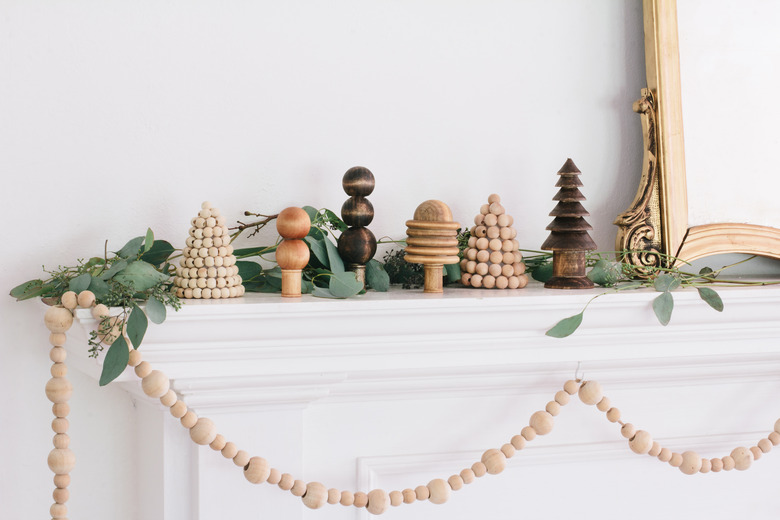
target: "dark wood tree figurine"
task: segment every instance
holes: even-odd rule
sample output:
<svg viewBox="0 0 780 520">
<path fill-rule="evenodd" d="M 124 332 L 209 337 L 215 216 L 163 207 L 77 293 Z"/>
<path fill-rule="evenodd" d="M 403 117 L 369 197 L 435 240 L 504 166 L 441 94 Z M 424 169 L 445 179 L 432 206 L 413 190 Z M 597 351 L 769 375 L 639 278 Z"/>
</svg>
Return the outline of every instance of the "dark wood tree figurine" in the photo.
<svg viewBox="0 0 780 520">
<path fill-rule="evenodd" d="M 366 197 L 373 192 L 375 185 L 375 179 L 371 171 L 363 167 L 352 167 L 344 175 L 342 181 L 343 190 L 351 197 L 343 205 L 341 209 L 341 215 L 344 222 L 350 227 L 339 236 L 338 243 L 338 250 L 348 269 L 355 272 L 357 280 L 365 284 L 365 273 L 366 265 L 373 257 L 376 252 L 377 246 L 376 238 L 370 230 L 366 228 L 374 218 L 374 209 L 371 203 Z"/>
<path fill-rule="evenodd" d="M 550 214 L 555 219 L 546 227 L 552 232 L 540 248 L 553 251 L 553 277 L 545 283 L 545 288 L 562 289 L 585 289 L 594 287 L 594 283 L 586 277 L 586 251 L 597 249 L 596 245 L 587 232 L 593 228 L 583 217 L 589 215 L 580 201 L 585 200 L 579 189 L 583 184 L 579 178 L 581 172 L 569 157 L 557 174 L 561 177 L 555 186 L 561 188 L 553 199 L 559 202 Z"/>
</svg>

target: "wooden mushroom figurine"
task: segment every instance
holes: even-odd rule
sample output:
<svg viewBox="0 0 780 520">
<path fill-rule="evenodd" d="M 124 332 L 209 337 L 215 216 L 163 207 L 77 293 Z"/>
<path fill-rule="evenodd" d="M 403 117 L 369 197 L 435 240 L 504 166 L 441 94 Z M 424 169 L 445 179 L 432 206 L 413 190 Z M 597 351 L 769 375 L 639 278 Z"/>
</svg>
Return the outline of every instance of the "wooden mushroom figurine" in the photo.
<svg viewBox="0 0 780 520">
<path fill-rule="evenodd" d="M 424 293 L 443 293 L 443 265 L 458 263 L 457 231 L 460 227 L 459 223 L 452 220 L 452 214 L 450 209 L 444 202 L 436 200 L 428 200 L 419 205 L 415 211 L 413 220 L 407 221 L 407 244 L 405 258 L 407 262 L 424 264 Z"/>
<path fill-rule="evenodd" d="M 276 252 L 276 260 L 282 271 L 282 297 L 301 297 L 302 270 L 308 263 L 310 255 L 308 247 L 302 239 L 308 234 L 311 226 L 311 221 L 308 215 L 301 207 L 289 207 L 280 212 L 276 220 L 277 231 L 284 240 L 278 246 Z"/>
</svg>

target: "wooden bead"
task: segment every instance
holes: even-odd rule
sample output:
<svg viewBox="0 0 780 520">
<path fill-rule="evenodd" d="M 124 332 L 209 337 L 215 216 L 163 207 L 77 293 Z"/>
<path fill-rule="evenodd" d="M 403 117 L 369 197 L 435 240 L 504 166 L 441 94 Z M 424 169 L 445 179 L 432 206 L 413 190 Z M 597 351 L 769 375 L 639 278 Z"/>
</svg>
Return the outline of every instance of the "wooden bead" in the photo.
<svg viewBox="0 0 780 520">
<path fill-rule="evenodd" d="M 482 287 L 482 282 L 483 278 L 481 275 L 475 274 L 471 277 L 471 286 L 477 288 Z"/>
<path fill-rule="evenodd" d="M 251 483 L 256 484 L 260 484 L 266 481 L 270 474 L 270 467 L 267 460 L 261 457 L 251 457 L 244 468 L 244 477 Z M 204 419 L 200 419 L 199 422 L 203 420 Z"/>
<path fill-rule="evenodd" d="M 193 427 L 197 423 L 198 417 L 195 412 L 191 410 L 187 410 L 185 414 L 181 417 L 180 422 L 182 426 L 189 429 Z"/>
<path fill-rule="evenodd" d="M 58 362 L 53 364 L 50 370 L 51 376 L 55 378 L 61 378 L 66 376 L 68 371 L 67 367 L 64 363 Z"/>
<path fill-rule="evenodd" d="M 71 310 L 75 309 L 78 305 L 78 297 L 74 291 L 67 291 L 63 293 L 60 300 L 62 305 L 67 309 Z"/>
<path fill-rule="evenodd" d="M 681 461 L 679 468 L 681 472 L 687 475 L 691 475 L 699 472 L 702 467 L 702 459 L 695 451 L 684 451 L 681 456 Z M 673 455 L 673 460 L 669 462 L 674 466 L 671 462 L 676 462 Z"/>
<path fill-rule="evenodd" d="M 570 394 L 562 390 L 557 392 L 556 393 L 554 399 L 559 405 L 563 406 L 569 403 L 570 399 Z"/>
<path fill-rule="evenodd" d="M 66 488 L 70 485 L 71 479 L 70 475 L 64 474 L 56 474 L 53 478 L 54 485 L 58 488 L 62 489 Z"/>
<path fill-rule="evenodd" d="M 753 453 L 748 449 L 744 447 L 737 447 L 730 453 L 730 457 L 734 460 L 734 469 L 741 471 L 747 470 L 751 466 L 753 459 Z"/>
<path fill-rule="evenodd" d="M 528 282 L 529 281 L 528 276 L 523 274 L 515 277 L 513 277 L 517 279 L 517 286 L 514 288 L 523 288 L 527 286 Z"/>
<path fill-rule="evenodd" d="M 494 277 L 490 275 L 485 275 L 482 282 L 483 286 L 487 289 L 491 289 L 496 286 L 495 285 L 495 277 Z"/>
<path fill-rule="evenodd" d="M 502 227 L 506 228 L 513 225 L 513 218 L 509 215 L 505 213 L 503 214 L 498 216 L 497 224 Z"/>
<path fill-rule="evenodd" d="M 403 499 L 404 504 L 409 504 L 414 503 L 417 499 L 416 494 L 414 490 L 409 488 L 407 488 L 402 491 Z"/>
<path fill-rule="evenodd" d="M 780 433 L 780 418 L 775 422 L 774 427 L 774 431 Z"/>
<path fill-rule="evenodd" d="M 628 439 L 632 438 L 635 434 L 636 433 L 636 429 L 634 425 L 630 423 L 627 423 L 621 426 L 621 434 L 624 438 Z"/>
<path fill-rule="evenodd" d="M 56 520 L 62 519 L 67 520 L 67 515 L 68 511 L 67 507 L 63 504 L 54 503 L 50 508 L 50 516 L 54 519 L 58 519 Z"/>
<path fill-rule="evenodd" d="M 291 474 L 283 473 L 278 484 L 278 487 L 283 490 L 287 491 L 291 490 L 295 482 L 294 478 Z"/>
<path fill-rule="evenodd" d="M 508 278 L 514 275 L 514 269 L 512 265 L 512 255 L 509 253 L 504 253 L 502 260 L 503 264 L 502 269 L 502 275 Z"/>
<path fill-rule="evenodd" d="M 69 499 L 69 491 L 64 488 L 55 488 L 52 494 L 53 499 L 55 503 L 62 504 L 66 503 Z"/>
<path fill-rule="evenodd" d="M 479 262 L 476 267 L 476 274 L 482 276 L 483 278 L 483 286 L 484 284 L 484 277 L 487 275 L 489 268 L 488 264 L 484 262 Z"/>
<path fill-rule="evenodd" d="M 673 467 L 680 467 L 680 466 L 683 462 L 683 458 L 681 454 L 676 452 L 673 452 L 670 459 L 668 463 Z"/>
<path fill-rule="evenodd" d="M 362 492 L 356 492 L 354 495 L 354 500 L 353 505 L 358 508 L 364 508 L 368 503 L 368 497 L 366 493 Z"/>
<path fill-rule="evenodd" d="M 335 504 L 339 503 L 341 496 L 341 491 L 335 488 L 330 488 L 327 492 L 327 504 Z M 269 484 L 271 482 L 269 476 Z"/>
<path fill-rule="evenodd" d="M 107 306 L 103 304 L 99 304 L 93 307 L 91 311 L 91 315 L 97 320 L 101 319 L 110 315 L 109 310 Z"/>
<path fill-rule="evenodd" d="M 401 491 L 395 490 L 388 494 L 389 501 L 389 505 L 395 507 L 400 506 L 403 502 L 403 496 Z M 372 511 L 368 508 L 372 508 L 372 501 L 369 492 L 369 502 L 367 508 L 370 512 Z"/>
<path fill-rule="evenodd" d="M 491 214 L 498 215 L 496 216 L 501 215 L 505 213 L 505 211 L 503 207 L 500 203 L 496 202 L 489 205 L 489 211 Z"/>
<path fill-rule="evenodd" d="M 651 457 L 656 457 L 660 454 L 662 447 L 658 442 L 654 441 L 649 451 L 648 450 L 648 455 L 653 456 Z"/>
<path fill-rule="evenodd" d="M 473 482 L 476 478 L 474 471 L 470 468 L 465 468 L 459 474 L 464 484 L 469 484 Z"/>
<path fill-rule="evenodd" d="M 64 333 L 71 328 L 73 321 L 73 316 L 70 310 L 63 307 L 53 306 L 48 308 L 44 316 L 44 323 L 51 333 Z"/>
<path fill-rule="evenodd" d="M 464 484 L 464 482 L 460 475 L 451 475 L 447 481 L 450 487 L 454 492 L 462 488 Z"/>
<path fill-rule="evenodd" d="M 53 347 L 61 347 L 65 345 L 67 337 L 64 333 L 50 333 L 49 339 L 50 343 Z M 53 362 L 58 360 L 52 359 Z M 55 349 L 49 352 L 51 357 L 51 352 Z M 64 362 L 64 359 L 60 360 Z"/>
<path fill-rule="evenodd" d="M 225 447 L 227 442 L 225 438 L 222 434 L 217 434 L 214 439 L 209 445 L 213 450 L 217 451 L 221 451 Z"/>
<path fill-rule="evenodd" d="M 498 233 L 498 229 L 497 224 L 498 219 L 496 215 L 492 214 L 488 214 L 483 216 L 483 224 L 488 227 L 488 236 L 490 236 L 491 229 L 495 229 L 495 233 Z"/>
<path fill-rule="evenodd" d="M 142 379 L 149 375 L 153 371 L 151 366 L 147 361 L 143 361 L 137 365 L 134 370 L 136 376 Z"/>
<path fill-rule="evenodd" d="M 477 478 L 484 476 L 487 472 L 487 469 L 484 463 L 480 461 L 474 463 L 471 467 L 471 468 Z"/>
<path fill-rule="evenodd" d="M 281 481 L 282 476 L 281 471 L 275 468 L 271 468 L 268 475 L 267 482 L 272 485 L 278 485 Z"/>
<path fill-rule="evenodd" d="M 442 479 L 434 479 L 429 482 L 427 486 L 430 492 L 429 502 L 436 504 L 444 504 L 449 498 L 451 493 L 451 489 L 448 483 Z"/>
<path fill-rule="evenodd" d="M 350 491 L 345 490 L 341 492 L 341 496 L 339 502 L 341 505 L 346 506 L 352 506 L 354 502 L 354 494 Z"/>
<path fill-rule="evenodd" d="M 430 489 L 426 486 L 420 485 L 415 488 L 416 499 L 422 501 L 427 500 L 430 496 Z"/>
<path fill-rule="evenodd" d="M 754 461 L 759 460 L 763 454 L 763 453 L 758 446 L 754 446 L 748 449 L 752 453 Z"/>
<path fill-rule="evenodd" d="M 153 370 L 146 376 L 142 378 L 142 388 L 145 394 L 153 398 L 159 398 L 166 394 L 170 388 L 170 382 L 167 376 L 162 372 L 157 370 Z"/>
<path fill-rule="evenodd" d="M 667 448 L 663 447 L 659 453 L 657 457 L 659 461 L 664 462 L 668 462 L 671 460 L 672 456 L 672 451 Z"/>
<path fill-rule="evenodd" d="M 215 424 L 208 418 L 200 417 L 190 431 L 190 436 L 193 441 L 194 442 L 199 445 L 209 445 L 216 437 L 217 433 Z"/>
<path fill-rule="evenodd" d="M 388 493 L 381 489 L 374 489 L 369 492 L 366 508 L 369 513 L 377 515 L 385 512 L 390 507 L 390 499 Z"/>
<path fill-rule="evenodd" d="M 522 427 L 521 434 L 527 441 L 531 441 L 536 437 L 537 433 L 534 428 L 530 426 L 527 426 L 523 428 Z"/>
<path fill-rule="evenodd" d="M 708 473 L 712 470 L 712 465 L 710 460 L 702 457 L 701 462 L 702 464 L 700 469 L 699 472 L 705 474 L 703 473 Z"/>
<path fill-rule="evenodd" d="M 773 444 L 771 445 L 777 446 L 780 442 L 780 433 L 774 431 L 769 434 L 767 438 Z"/>
<path fill-rule="evenodd" d="M 725 456 L 721 458 L 721 459 L 723 463 L 723 470 L 728 471 L 729 471 L 735 468 L 735 463 L 734 459 L 730 456 Z"/>
<path fill-rule="evenodd" d="M 545 435 L 551 432 L 554 426 L 554 418 L 548 411 L 536 411 L 531 417 L 528 424 L 533 428 L 538 435 Z"/>
<path fill-rule="evenodd" d="M 569 395 L 573 395 L 576 393 L 578 393 L 580 385 L 577 381 L 573 380 L 568 380 L 564 385 L 564 391 L 568 393 Z"/>
<path fill-rule="evenodd" d="M 236 454 L 233 458 L 233 462 L 236 466 L 244 468 L 249 462 L 251 457 L 247 451 L 243 450 L 238 450 Z"/>
<path fill-rule="evenodd" d="M 501 446 L 500 450 L 504 455 L 507 459 L 509 459 L 513 457 L 516 453 L 516 449 L 512 444 L 508 443 Z"/>
<path fill-rule="evenodd" d="M 580 399 L 584 404 L 591 405 L 595 405 L 602 399 L 603 395 L 600 384 L 596 381 L 585 381 L 580 385 L 578 393 Z"/>
<path fill-rule="evenodd" d="M 46 385 L 45 390 L 47 398 L 53 403 L 65 403 L 72 397 L 73 389 L 72 385 L 66 378 L 51 378 Z"/>
<path fill-rule="evenodd" d="M 63 434 L 67 432 L 69 428 L 69 423 L 68 419 L 60 417 L 56 417 L 52 422 L 51 426 L 53 431 L 57 434 Z"/>
<path fill-rule="evenodd" d="M 96 299 L 94 293 L 88 290 L 85 290 L 78 294 L 77 301 L 79 306 L 83 308 L 91 308 L 94 304 Z"/>
<path fill-rule="evenodd" d="M 322 484 L 318 482 L 311 482 L 305 485 L 305 490 L 302 496 L 302 501 L 307 508 L 314 509 L 319 509 L 327 503 L 328 495 L 327 488 Z M 292 488 L 295 489 L 295 484 Z"/>
<path fill-rule="evenodd" d="M 502 472 L 506 468 L 507 460 L 506 456 L 499 449 L 489 449 L 482 454 L 481 461 L 486 466 L 487 473 L 492 474 L 497 474 Z"/>
<path fill-rule="evenodd" d="M 68 448 L 70 443 L 70 437 L 66 434 L 62 433 L 62 434 L 54 434 L 53 440 L 53 444 L 54 448 L 63 449 Z"/>
<path fill-rule="evenodd" d="M 611 407 L 611 403 L 609 399 L 610 398 L 604 397 L 596 404 L 598 410 L 603 412 L 607 412 Z"/>
<path fill-rule="evenodd" d="M 463 285 L 469 286 L 472 275 L 468 272 L 464 272 L 461 277 L 461 281 Z"/>
<path fill-rule="evenodd" d="M 130 350 L 129 355 L 128 362 L 128 366 L 132 367 L 136 367 L 143 361 L 141 353 L 138 350 L 134 348 Z"/>
<path fill-rule="evenodd" d="M 496 288 L 500 289 L 504 289 L 508 287 L 509 283 L 508 278 L 505 276 L 501 275 L 496 277 L 495 286 Z M 497 264 L 492 264 L 495 265 Z"/>
<path fill-rule="evenodd" d="M 181 419 L 187 413 L 188 409 L 186 403 L 178 399 L 170 408 L 170 413 L 174 418 Z"/>
<path fill-rule="evenodd" d="M 500 231 L 498 227 L 494 225 L 488 225 L 486 232 L 486 237 L 491 240 L 491 242 L 495 239 L 500 240 L 499 238 L 500 234 Z"/>
<path fill-rule="evenodd" d="M 70 473 L 75 465 L 75 454 L 69 449 L 60 449 L 56 448 L 51 450 L 48 456 L 47 462 L 51 471 L 56 474 L 66 474 Z"/>
<path fill-rule="evenodd" d="M 773 445 L 769 439 L 764 438 L 760 440 L 759 440 L 757 444 L 758 448 L 764 453 L 769 453 L 772 449 Z"/>
<path fill-rule="evenodd" d="M 57 417 L 66 417 L 70 412 L 70 405 L 67 403 L 55 403 L 52 407 L 52 413 Z"/>
<path fill-rule="evenodd" d="M 308 234 L 311 227 L 311 221 L 309 216 L 303 208 L 295 207 L 290 207 L 281 211 L 278 215 L 276 221 L 276 226 L 278 234 L 287 239 L 302 239 Z"/>
<path fill-rule="evenodd" d="M 489 274 L 495 278 L 500 276 L 502 271 L 502 266 L 499 264 L 493 263 L 495 264 L 490 264 L 488 267 L 488 274 Z"/>
<path fill-rule="evenodd" d="M 474 224 L 478 226 L 483 224 L 485 216 L 481 213 L 474 217 Z M 468 246 L 473 247 L 473 244 Z M 475 237 L 471 237 L 469 238 L 473 238 Z"/>
<path fill-rule="evenodd" d="M 653 440 L 651 435 L 647 432 L 643 430 L 638 430 L 633 437 L 629 438 L 629 447 L 634 453 L 641 454 L 649 453 L 653 445 Z"/>
<path fill-rule="evenodd" d="M 484 215 L 488 214 L 489 212 L 489 204 L 483 204 L 480 208 L 480 213 Z"/>
<path fill-rule="evenodd" d="M 160 397 L 160 401 L 163 406 L 170 407 L 177 402 L 177 396 L 175 392 L 170 388 L 167 393 Z"/>
<path fill-rule="evenodd" d="M 525 447 L 526 443 L 526 439 L 521 435 L 516 435 L 514 436 L 513 436 L 510 442 L 516 450 L 521 450 Z"/>
<path fill-rule="evenodd" d="M 614 423 L 620 420 L 621 414 L 619 409 L 617 408 L 612 407 L 607 411 L 606 416 L 609 421 L 613 423 Z"/>
</svg>

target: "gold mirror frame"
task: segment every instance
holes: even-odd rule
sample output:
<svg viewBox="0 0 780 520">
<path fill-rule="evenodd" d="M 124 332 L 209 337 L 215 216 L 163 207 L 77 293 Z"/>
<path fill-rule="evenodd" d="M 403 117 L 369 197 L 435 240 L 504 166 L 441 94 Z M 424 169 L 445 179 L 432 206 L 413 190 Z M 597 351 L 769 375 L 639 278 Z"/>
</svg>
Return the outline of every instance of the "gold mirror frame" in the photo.
<svg viewBox="0 0 780 520">
<path fill-rule="evenodd" d="M 688 227 L 688 203 L 684 149 L 677 12 L 677 0 L 643 0 L 647 89 L 643 89 L 641 99 L 634 104 L 634 108 L 641 116 L 645 143 L 642 176 L 637 194 L 631 207 L 617 218 L 615 223 L 619 228 L 616 244 L 617 251 L 629 251 L 624 260 L 636 266 L 651 266 L 667 264 L 665 254 L 687 261 L 720 253 L 747 253 L 780 259 L 780 229 L 752 224 L 720 223 L 699 225 Z"/>
</svg>

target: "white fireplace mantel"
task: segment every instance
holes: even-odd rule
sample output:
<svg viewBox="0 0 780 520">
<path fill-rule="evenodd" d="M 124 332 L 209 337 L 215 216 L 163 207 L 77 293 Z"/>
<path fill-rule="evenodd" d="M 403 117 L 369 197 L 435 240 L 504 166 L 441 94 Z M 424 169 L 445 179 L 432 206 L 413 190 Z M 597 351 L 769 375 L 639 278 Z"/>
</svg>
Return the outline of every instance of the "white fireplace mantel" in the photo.
<svg viewBox="0 0 780 520">
<path fill-rule="evenodd" d="M 726 305 L 722 314 L 712 310 L 693 289 L 674 291 L 675 307 L 670 325 L 661 327 L 650 309 L 654 291 L 643 290 L 604 295 L 588 306 L 582 328 L 569 338 L 557 339 L 543 335 L 558 320 L 580 312 L 591 297 L 604 291 L 551 291 L 534 284 L 520 291 L 447 289 L 441 297 L 397 289 L 339 301 L 315 298 L 283 299 L 276 295 L 251 295 L 235 300 L 188 301 L 161 326 L 151 325 L 141 348 L 145 359 L 172 379 L 172 387 L 199 415 L 213 418 L 221 432 L 252 454 L 266 457 L 274 466 L 301 479 L 322 481 L 328 487 L 356 490 L 411 488 L 437 476 L 445 478 L 474 462 L 484 450 L 508 442 L 576 371 L 598 381 L 626 417 L 673 449 L 699 449 L 703 456 L 722 456 L 738 445 L 753 445 L 770 431 L 780 407 L 771 405 L 780 385 L 780 287 L 718 289 Z M 593 408 L 574 401 L 560 413 L 555 430 L 513 458 L 505 474 L 484 479 L 455 494 L 446 505 L 416 504 L 386 513 L 401 518 L 466 518 L 467 512 L 513 518 L 513 501 L 500 498 L 520 484 L 532 496 L 524 512 L 541 510 L 537 502 L 550 492 L 543 483 L 559 471 L 599 470 L 590 483 L 580 485 L 580 504 L 555 502 L 554 519 L 588 507 L 588 487 L 621 490 L 616 503 L 628 505 L 639 491 L 621 488 L 626 471 L 634 471 L 640 488 L 670 485 L 670 493 L 679 491 L 680 471 L 631 453 L 617 430 Z M 296 497 L 267 485 L 253 487 L 230 462 L 208 448 L 196 447 L 162 406 L 143 395 L 137 378 L 129 369 L 116 381 L 138 401 L 138 428 L 158 430 L 166 457 L 139 470 L 139 487 L 147 496 L 138 519 L 282 518 L 366 518 L 366 511 L 328 505 L 324 511 L 307 511 Z M 86 336 L 97 325 L 87 310 L 80 310 L 67 346 L 71 365 L 98 379 L 102 361 L 86 357 Z M 739 484 L 756 489 L 758 478 L 780 475 L 780 456 L 769 453 Z M 735 487 L 732 475 L 687 477 L 720 481 L 701 494 Z M 637 518 L 653 518 L 664 512 L 660 505 L 631 515 Z M 765 496 L 766 511 L 778 508 L 780 498 Z M 749 398 L 749 408 L 736 405 Z"/>
</svg>

